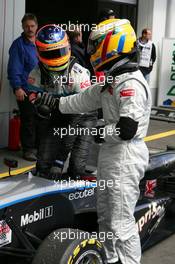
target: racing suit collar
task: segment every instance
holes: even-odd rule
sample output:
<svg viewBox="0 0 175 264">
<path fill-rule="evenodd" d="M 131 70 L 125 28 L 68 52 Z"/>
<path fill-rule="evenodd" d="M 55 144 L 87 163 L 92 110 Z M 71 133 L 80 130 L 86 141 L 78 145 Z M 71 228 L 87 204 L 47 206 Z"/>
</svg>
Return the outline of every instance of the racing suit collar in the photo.
<svg viewBox="0 0 175 264">
<path fill-rule="evenodd" d="M 137 57 L 137 51 L 135 47 L 129 54 L 125 55 L 124 54 L 121 60 L 115 62 L 110 69 L 107 69 L 106 74 L 109 75 L 114 76 L 122 74 L 128 72 L 132 72 L 138 70 L 139 64 L 138 66 Z"/>
<path fill-rule="evenodd" d="M 122 65 L 121 63 L 120 65 L 118 61 L 115 65 L 114 63 L 113 67 L 107 72 L 107 75 L 113 76 L 117 76 L 122 74 L 125 73 L 137 71 L 139 67 L 138 65 L 139 64 L 135 62 L 131 62 L 128 58 L 125 58 L 124 57 Z"/>
<path fill-rule="evenodd" d="M 106 80 L 109 79 L 106 77 L 110 76 L 115 77 L 125 73 L 132 72 L 134 72 L 138 70 L 139 68 L 139 66 L 137 62 L 133 62 L 132 60 L 135 56 L 137 54 L 132 54 L 132 56 L 129 56 L 125 57 L 121 60 L 115 63 L 109 70 L 105 72 Z M 108 88 L 109 84 L 106 82 L 101 91 L 102 92 L 103 92 Z"/>
</svg>

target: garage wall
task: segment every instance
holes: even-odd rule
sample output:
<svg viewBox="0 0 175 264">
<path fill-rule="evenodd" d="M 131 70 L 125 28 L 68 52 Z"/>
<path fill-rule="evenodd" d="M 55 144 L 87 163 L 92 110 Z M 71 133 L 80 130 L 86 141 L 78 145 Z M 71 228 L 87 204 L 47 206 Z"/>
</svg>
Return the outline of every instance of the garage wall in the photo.
<svg viewBox="0 0 175 264">
<path fill-rule="evenodd" d="M 9 113 L 16 105 L 15 99 L 7 79 L 7 74 L 8 52 L 9 48 L 13 40 L 18 37 L 21 33 L 21 19 L 25 12 L 25 0 L 0 0 L 0 14 L 2 23 L 0 23 L 0 47 L 2 47 L 0 50 L 0 147 L 7 146 L 8 136 L 8 131 Z"/>
<path fill-rule="evenodd" d="M 135 4 L 129 4 L 125 2 L 129 2 L 128 0 L 124 2 L 122 1 L 114 1 L 116 0 L 110 1 L 104 0 L 100 0 L 98 3 L 98 17 L 99 15 L 103 9 L 108 8 L 114 10 L 114 11 L 116 14 L 116 16 L 122 19 L 122 18 L 129 19 L 131 23 L 135 30 L 137 27 L 137 5 Z"/>
<path fill-rule="evenodd" d="M 113 2 L 117 2 L 129 4 L 135 4 L 133 5 L 137 4 L 137 0 L 112 0 Z"/>
<path fill-rule="evenodd" d="M 175 25 L 174 21 L 175 17 L 175 0 L 166 0 L 168 1 L 167 4 L 167 12 L 166 27 L 166 37 L 169 38 L 175 38 Z"/>
<path fill-rule="evenodd" d="M 137 35 L 140 36 L 141 34 L 142 29 L 147 27 L 151 29 L 153 37 L 153 41 L 156 46 L 157 50 L 157 59 L 150 77 L 150 86 L 152 94 L 153 100 L 153 105 L 157 104 L 157 94 L 159 83 L 158 84 L 159 74 L 159 68 L 161 55 L 162 43 L 162 38 L 164 38 L 166 34 L 166 22 L 169 15 L 168 13 L 167 15 L 167 9 L 169 5 L 170 0 L 139 0 L 138 9 L 138 14 L 137 31 Z"/>
</svg>

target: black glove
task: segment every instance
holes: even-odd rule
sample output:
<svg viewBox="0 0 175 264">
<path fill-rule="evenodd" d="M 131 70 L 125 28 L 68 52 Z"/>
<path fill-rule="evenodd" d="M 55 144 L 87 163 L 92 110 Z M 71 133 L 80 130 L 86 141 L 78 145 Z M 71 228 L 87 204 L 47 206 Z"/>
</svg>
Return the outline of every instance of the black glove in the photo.
<svg viewBox="0 0 175 264">
<path fill-rule="evenodd" d="M 104 129 L 104 126 L 97 126 L 96 129 L 96 135 L 94 135 L 94 141 L 99 144 L 100 143 L 104 143 L 105 142 L 103 133 Z"/>
<path fill-rule="evenodd" d="M 59 110 L 59 97 L 55 97 L 52 95 L 48 93 L 44 92 L 43 94 L 39 93 L 34 103 L 35 107 L 36 107 L 37 113 L 41 118 L 49 119 L 53 110 Z"/>
</svg>

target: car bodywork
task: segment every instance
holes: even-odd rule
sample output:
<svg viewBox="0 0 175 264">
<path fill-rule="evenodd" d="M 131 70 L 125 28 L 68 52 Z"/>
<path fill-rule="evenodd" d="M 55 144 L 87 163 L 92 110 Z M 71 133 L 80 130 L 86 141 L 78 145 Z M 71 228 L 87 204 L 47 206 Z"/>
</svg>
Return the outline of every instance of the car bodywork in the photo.
<svg viewBox="0 0 175 264">
<path fill-rule="evenodd" d="M 75 181 L 71 180 L 53 181 L 33 176 L 31 172 L 27 173 L 5 178 L 0 181 L 0 256 L 4 258 L 11 256 L 19 257 L 31 260 L 34 256 L 38 247 L 44 238 L 54 230 L 65 227 L 76 228 L 92 232 L 98 230 L 96 207 L 96 183 L 95 178 L 91 181 L 85 181 L 79 180 Z M 144 178 L 140 184 L 140 197 L 135 210 L 135 216 L 141 240 L 143 250 L 160 240 L 174 232 L 172 223 L 174 215 L 173 209 L 175 194 L 175 179 L 174 175 L 175 163 L 175 151 L 169 151 L 150 156 L 150 162 Z"/>
</svg>

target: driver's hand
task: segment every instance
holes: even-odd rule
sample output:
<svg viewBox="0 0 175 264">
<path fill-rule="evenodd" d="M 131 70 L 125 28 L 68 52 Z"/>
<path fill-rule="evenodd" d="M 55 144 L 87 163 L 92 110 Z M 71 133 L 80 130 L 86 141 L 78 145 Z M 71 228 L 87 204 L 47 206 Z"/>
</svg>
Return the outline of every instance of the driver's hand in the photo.
<svg viewBox="0 0 175 264">
<path fill-rule="evenodd" d="M 37 96 L 36 100 L 33 102 L 36 108 L 36 110 L 38 114 L 41 118 L 44 118 L 49 119 L 53 110 L 59 111 L 59 97 L 55 98 L 53 95 L 46 92 L 42 93 L 44 94 L 39 93 Z"/>
</svg>

